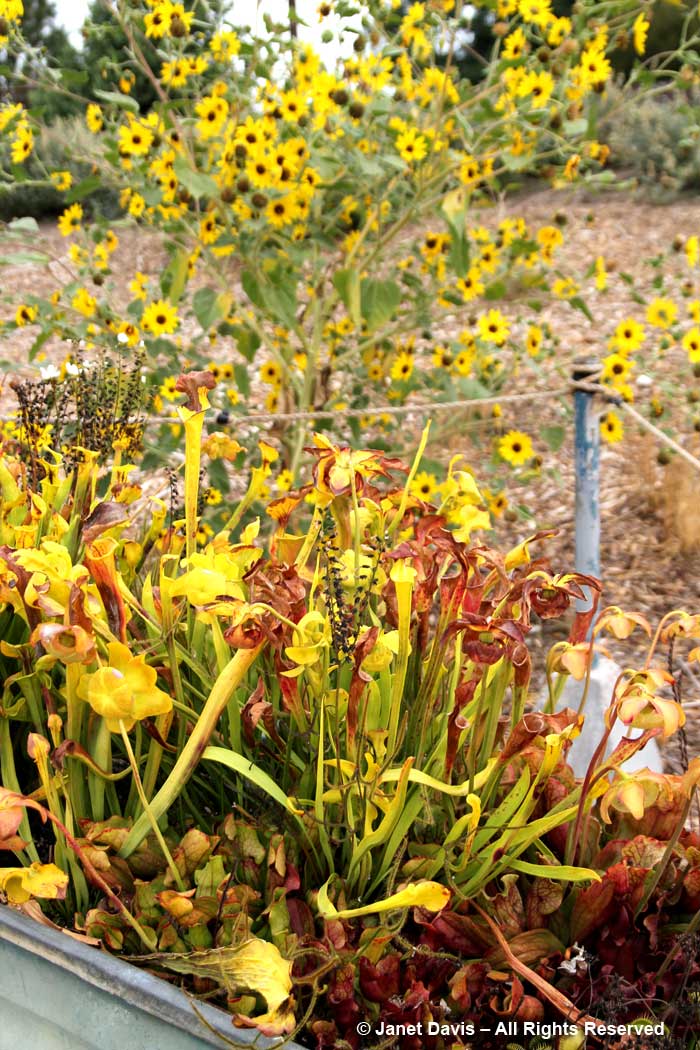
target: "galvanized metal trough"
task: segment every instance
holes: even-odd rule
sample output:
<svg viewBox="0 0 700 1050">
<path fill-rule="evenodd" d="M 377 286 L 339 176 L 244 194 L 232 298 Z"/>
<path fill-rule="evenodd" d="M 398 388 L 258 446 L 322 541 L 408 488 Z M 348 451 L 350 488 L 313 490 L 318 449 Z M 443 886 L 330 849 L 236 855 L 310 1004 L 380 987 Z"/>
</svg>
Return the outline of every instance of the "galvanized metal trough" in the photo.
<svg viewBox="0 0 700 1050">
<path fill-rule="evenodd" d="M 280 1045 L 280 1040 L 265 1039 L 255 1030 L 234 1028 L 230 1014 L 199 1001 L 195 1006 L 212 1030 L 197 1017 L 190 999 L 177 988 L 139 968 L 38 923 L 7 906 L 0 906 L 0 1050 L 197 1050 L 234 1044 L 264 1050 Z M 302 1050 L 295 1043 L 286 1042 L 284 1050 Z"/>
</svg>

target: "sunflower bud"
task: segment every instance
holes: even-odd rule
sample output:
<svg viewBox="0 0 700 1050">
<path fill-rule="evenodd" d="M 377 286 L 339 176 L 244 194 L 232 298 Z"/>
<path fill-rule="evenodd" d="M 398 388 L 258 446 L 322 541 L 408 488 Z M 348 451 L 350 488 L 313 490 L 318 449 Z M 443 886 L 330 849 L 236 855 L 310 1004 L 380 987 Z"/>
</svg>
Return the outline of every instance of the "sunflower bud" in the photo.
<svg viewBox="0 0 700 1050">
<path fill-rule="evenodd" d="M 170 35 L 176 38 L 181 38 L 187 35 L 187 26 L 180 16 L 176 14 L 177 15 L 172 16 L 170 22 Z"/>
</svg>

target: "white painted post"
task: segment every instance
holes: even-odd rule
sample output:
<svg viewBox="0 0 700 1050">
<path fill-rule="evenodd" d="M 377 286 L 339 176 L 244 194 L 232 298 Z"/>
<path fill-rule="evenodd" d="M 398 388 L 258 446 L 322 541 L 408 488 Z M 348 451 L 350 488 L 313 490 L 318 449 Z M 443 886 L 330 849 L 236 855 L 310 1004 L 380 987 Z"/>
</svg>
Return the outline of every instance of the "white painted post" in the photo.
<svg viewBox="0 0 700 1050">
<path fill-rule="evenodd" d="M 600 517 L 600 425 L 594 390 L 574 388 L 575 442 L 575 569 L 600 579 L 601 574 L 600 551 L 601 522 Z M 621 669 L 613 660 L 594 654 L 590 682 L 584 711 L 585 719 L 583 730 L 571 749 L 569 760 L 577 776 L 583 776 L 605 730 L 605 712 L 611 701 L 614 686 Z M 662 769 L 662 760 L 655 741 L 651 741 L 644 749 L 625 764 L 625 771 L 648 767 L 659 773 Z M 599 373 L 597 363 L 590 359 L 576 359 L 571 377 L 576 382 L 591 380 Z M 562 705 L 578 708 L 583 688 L 583 684 L 569 678 L 562 695 Z M 611 733 L 607 751 L 611 752 L 626 732 L 625 727 L 616 722 Z M 584 610 L 590 607 L 590 601 L 577 602 L 579 609 Z"/>
</svg>

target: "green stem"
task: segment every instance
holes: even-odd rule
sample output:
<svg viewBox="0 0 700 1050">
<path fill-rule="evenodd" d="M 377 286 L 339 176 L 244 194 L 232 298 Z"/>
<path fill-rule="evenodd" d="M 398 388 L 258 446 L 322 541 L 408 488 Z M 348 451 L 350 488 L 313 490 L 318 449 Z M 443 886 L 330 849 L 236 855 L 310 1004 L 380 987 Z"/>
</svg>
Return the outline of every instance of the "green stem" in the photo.
<svg viewBox="0 0 700 1050">
<path fill-rule="evenodd" d="M 391 704 L 388 729 L 387 754 L 390 758 L 394 755 L 399 727 L 399 722 L 409 657 L 411 649 L 410 642 L 410 631 L 412 586 L 399 582 L 396 586 L 397 592 L 398 616 L 398 629 L 399 637 L 396 669 L 393 676 Z"/>
<path fill-rule="evenodd" d="M 479 687 L 479 693 L 475 711 L 471 723 L 471 727 L 470 739 L 466 759 L 466 763 L 469 780 L 469 792 L 472 793 L 474 789 L 474 779 L 476 771 L 477 744 L 478 738 L 477 733 L 479 726 L 486 695 L 486 689 L 487 669 L 485 667 Z"/>
<path fill-rule="evenodd" d="M 398 528 L 403 518 L 410 491 L 410 487 L 414 480 L 427 445 L 431 423 L 429 420 L 422 432 L 420 443 L 412 464 L 410 472 L 405 484 L 398 510 L 394 518 L 388 527 L 388 532 L 390 536 L 394 534 Z"/>
<path fill-rule="evenodd" d="M 163 749 L 157 741 L 152 739 L 150 743 L 143 779 L 143 786 L 146 797 L 150 799 L 153 794 L 162 759 Z M 172 712 L 156 717 L 155 724 L 156 728 L 162 739 L 166 739 L 172 723 Z"/>
<path fill-rule="evenodd" d="M 67 739 L 83 744 L 82 738 L 85 707 L 85 703 L 77 697 L 77 687 L 81 674 L 81 668 L 78 663 L 66 664 L 66 694 L 67 712 L 66 735 Z M 87 792 L 87 775 L 83 764 L 72 759 L 67 759 L 68 775 L 68 788 L 73 812 L 77 820 L 89 816 Z"/>
<path fill-rule="evenodd" d="M 112 772 L 111 732 L 107 727 L 105 720 L 100 717 L 94 732 L 90 749 L 90 753 L 96 764 L 108 773 Z M 98 822 L 104 820 L 105 807 L 104 803 L 105 793 L 105 781 L 97 774 L 90 771 L 88 775 L 88 781 L 90 797 L 92 818 Z"/>
<path fill-rule="evenodd" d="M 137 791 L 145 814 L 148 819 L 165 858 L 172 876 L 180 892 L 185 892 L 185 886 L 179 871 L 175 864 L 169 849 L 160 829 L 157 821 L 151 811 L 138 770 L 138 766 L 127 731 L 122 720 L 120 720 L 120 730 L 129 761 Z"/>
<path fill-rule="evenodd" d="M 150 811 L 157 822 L 163 816 L 184 788 L 199 762 L 220 717 L 231 697 L 255 661 L 265 642 L 252 649 L 238 650 L 216 681 L 195 726 L 167 780 L 150 804 Z M 119 854 L 123 858 L 130 856 L 147 834 L 151 826 L 148 814 L 143 813 L 135 823 Z"/>
<path fill-rule="evenodd" d="M 201 459 L 201 439 L 204 420 L 204 411 L 190 412 L 186 409 L 180 409 L 180 416 L 184 423 L 186 448 L 185 455 L 185 483 L 186 555 L 189 560 L 195 552 L 197 545 L 196 539 L 198 518 L 197 513 Z"/>
</svg>

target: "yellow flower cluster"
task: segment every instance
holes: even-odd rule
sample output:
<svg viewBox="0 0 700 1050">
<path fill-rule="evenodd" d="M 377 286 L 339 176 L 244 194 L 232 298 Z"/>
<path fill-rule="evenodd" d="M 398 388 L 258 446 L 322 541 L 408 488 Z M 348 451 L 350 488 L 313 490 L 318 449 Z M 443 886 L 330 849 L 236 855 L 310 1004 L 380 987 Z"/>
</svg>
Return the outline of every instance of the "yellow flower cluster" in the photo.
<svg viewBox="0 0 700 1050">
<path fill-rule="evenodd" d="M 26 111 L 20 103 L 7 104 L 0 109 L 0 135 L 7 130 L 11 133 L 10 145 L 10 156 L 13 164 L 22 164 L 32 153 L 34 146 L 34 136 Z M 3 41 L 0 36 L 0 46 Z"/>
</svg>

